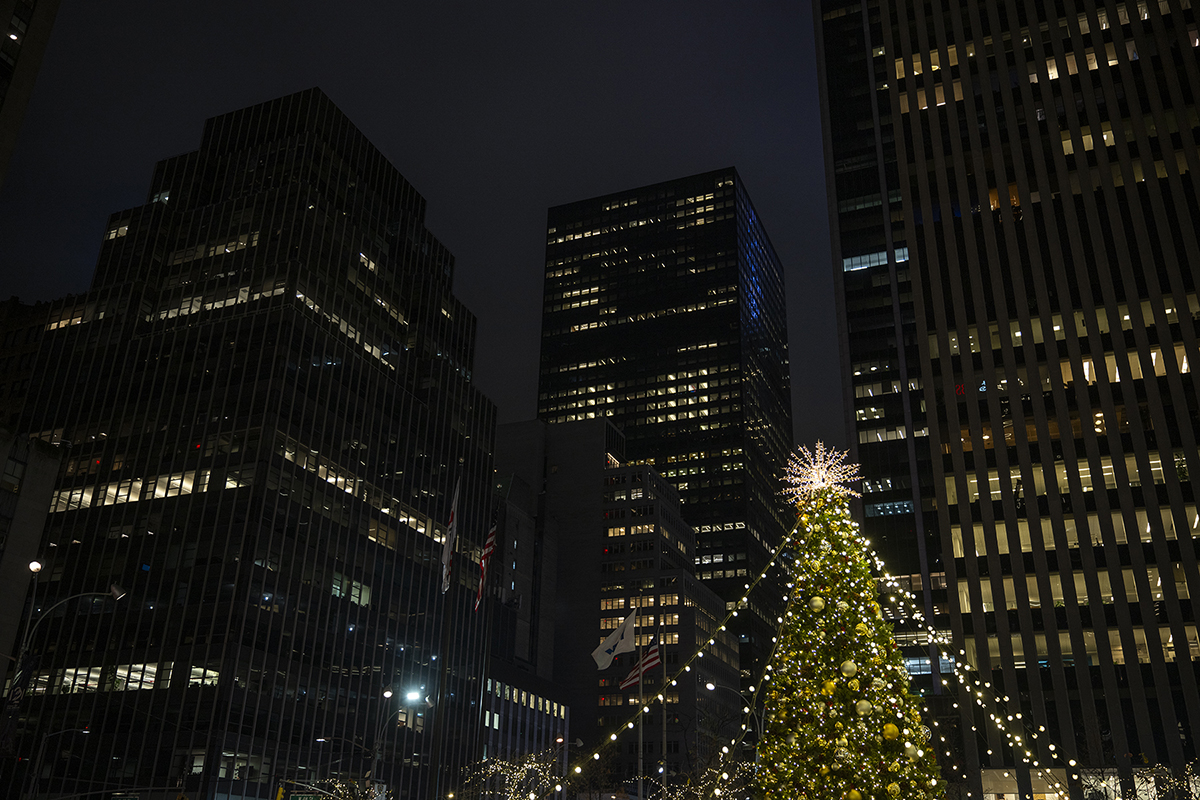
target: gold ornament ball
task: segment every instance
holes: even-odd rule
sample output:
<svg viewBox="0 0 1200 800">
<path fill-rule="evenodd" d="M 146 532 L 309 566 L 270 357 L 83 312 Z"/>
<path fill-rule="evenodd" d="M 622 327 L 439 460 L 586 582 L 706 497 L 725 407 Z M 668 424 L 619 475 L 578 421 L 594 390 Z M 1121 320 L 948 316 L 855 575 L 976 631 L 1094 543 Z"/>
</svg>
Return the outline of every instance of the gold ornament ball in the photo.
<svg viewBox="0 0 1200 800">
<path fill-rule="evenodd" d="M 848 687 L 853 691 L 857 692 L 860 688 L 860 682 L 856 679 L 851 679 L 848 683 Z"/>
<path fill-rule="evenodd" d="M 888 794 L 892 797 L 898 797 L 900 793 L 900 786 L 896 783 L 892 783 L 887 786 L 887 790 Z"/>
<path fill-rule="evenodd" d="M 868 715 L 872 712 L 873 708 L 872 704 L 866 700 L 859 700 L 855 706 L 855 710 L 858 716 L 864 716 Z"/>
<path fill-rule="evenodd" d="M 894 723 L 886 723 L 883 728 L 883 735 L 886 740 L 894 740 L 898 738 L 900 734 L 899 728 Z"/>
<path fill-rule="evenodd" d="M 862 800 L 862 796 L 860 792 L 854 789 L 852 789 L 847 792 L 846 796 L 846 800 Z"/>
<path fill-rule="evenodd" d="M 847 678 L 852 678 L 857 674 L 858 668 L 853 660 L 845 660 L 840 666 L 840 670 L 842 675 Z"/>
<path fill-rule="evenodd" d="M 904 752 L 905 756 L 911 761 L 915 762 L 918 757 L 918 752 L 916 747 L 912 743 L 908 743 L 905 745 Z"/>
<path fill-rule="evenodd" d="M 849 603 L 844 600 L 840 600 L 836 605 L 836 607 L 839 612 L 845 612 L 850 608 Z"/>
<path fill-rule="evenodd" d="M 828 680 L 822 683 L 821 693 L 828 696 L 832 696 L 836 688 L 836 682 L 832 680 Z"/>
<path fill-rule="evenodd" d="M 814 596 L 809 602 L 810 609 L 815 612 L 821 612 L 825 607 L 825 600 L 820 596 Z"/>
<path fill-rule="evenodd" d="M 855 630 L 856 634 L 861 637 L 868 637 L 870 634 L 870 630 L 865 623 L 860 623 L 856 625 Z"/>
</svg>

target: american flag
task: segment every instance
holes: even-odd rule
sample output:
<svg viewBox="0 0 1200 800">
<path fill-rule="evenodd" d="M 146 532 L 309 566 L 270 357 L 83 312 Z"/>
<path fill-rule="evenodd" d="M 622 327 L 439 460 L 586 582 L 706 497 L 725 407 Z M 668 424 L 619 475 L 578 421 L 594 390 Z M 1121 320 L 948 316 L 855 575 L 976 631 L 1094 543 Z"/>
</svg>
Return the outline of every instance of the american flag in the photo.
<svg viewBox="0 0 1200 800">
<path fill-rule="evenodd" d="M 644 653 L 638 664 L 634 668 L 626 678 L 621 681 L 620 688 L 625 689 L 637 684 L 644 673 L 650 669 L 662 663 L 659 654 L 659 646 L 656 644 Z"/>
<path fill-rule="evenodd" d="M 493 516 L 487 538 L 481 554 L 480 563 L 481 574 L 475 603 L 474 610 L 478 611 L 482 598 L 487 575 L 489 561 L 496 548 L 496 541 L 497 519 L 498 510 Z"/>
</svg>

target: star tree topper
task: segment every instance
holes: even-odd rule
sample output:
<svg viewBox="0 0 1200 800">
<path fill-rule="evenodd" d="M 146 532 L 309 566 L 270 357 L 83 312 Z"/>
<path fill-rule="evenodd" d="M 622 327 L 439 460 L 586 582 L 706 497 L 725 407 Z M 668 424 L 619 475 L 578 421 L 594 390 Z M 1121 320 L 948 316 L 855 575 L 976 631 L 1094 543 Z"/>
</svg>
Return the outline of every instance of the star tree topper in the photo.
<svg viewBox="0 0 1200 800">
<path fill-rule="evenodd" d="M 802 446 L 792 453 L 785 471 L 783 494 L 798 506 L 819 494 L 829 492 L 837 496 L 862 496 L 847 485 L 862 478 L 858 475 L 859 465 L 843 462 L 849 452 L 825 448 L 822 441 L 818 441 L 813 452 Z"/>
</svg>

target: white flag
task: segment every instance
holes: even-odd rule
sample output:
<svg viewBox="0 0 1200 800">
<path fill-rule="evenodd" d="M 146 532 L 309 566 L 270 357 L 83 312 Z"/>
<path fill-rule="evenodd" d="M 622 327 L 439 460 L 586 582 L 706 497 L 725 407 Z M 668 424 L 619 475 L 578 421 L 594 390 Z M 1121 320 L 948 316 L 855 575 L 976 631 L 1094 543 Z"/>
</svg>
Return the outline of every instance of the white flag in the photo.
<svg viewBox="0 0 1200 800">
<path fill-rule="evenodd" d="M 442 567 L 442 581 L 441 592 L 446 593 L 450 586 L 453 561 L 453 555 L 457 534 L 457 512 L 461 477 L 456 482 L 452 503 L 452 507 L 441 559 Z"/>
<path fill-rule="evenodd" d="M 593 651 L 592 656 L 598 665 L 598 669 L 603 670 L 610 666 L 616 654 L 635 651 L 636 647 L 635 638 L 635 625 L 636 609 L 604 641 Z"/>
</svg>

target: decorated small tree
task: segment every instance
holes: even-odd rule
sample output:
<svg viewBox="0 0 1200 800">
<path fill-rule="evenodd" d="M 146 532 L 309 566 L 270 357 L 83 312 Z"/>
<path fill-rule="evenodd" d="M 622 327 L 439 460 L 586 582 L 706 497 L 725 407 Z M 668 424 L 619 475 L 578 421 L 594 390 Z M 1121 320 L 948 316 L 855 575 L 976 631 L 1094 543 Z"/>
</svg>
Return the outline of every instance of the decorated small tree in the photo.
<svg viewBox="0 0 1200 800">
<path fill-rule="evenodd" d="M 918 699 L 908 694 L 908 677 L 890 625 L 884 620 L 869 560 L 871 550 L 849 515 L 848 496 L 858 496 L 847 484 L 858 479 L 858 466 L 844 463 L 846 453 L 826 450 L 820 442 L 813 453 L 802 447 L 789 459 L 784 493 L 796 503 L 799 519 L 791 534 L 790 601 L 779 631 L 779 642 L 765 687 L 767 720 L 759 748 L 760 782 L 768 800 L 915 800 L 939 797 L 943 790 L 928 729 L 921 722 Z"/>
</svg>

